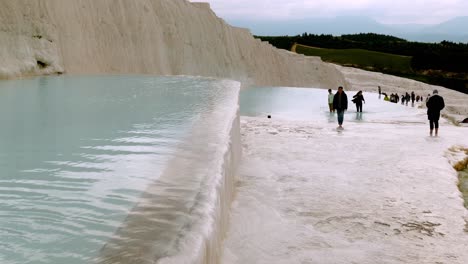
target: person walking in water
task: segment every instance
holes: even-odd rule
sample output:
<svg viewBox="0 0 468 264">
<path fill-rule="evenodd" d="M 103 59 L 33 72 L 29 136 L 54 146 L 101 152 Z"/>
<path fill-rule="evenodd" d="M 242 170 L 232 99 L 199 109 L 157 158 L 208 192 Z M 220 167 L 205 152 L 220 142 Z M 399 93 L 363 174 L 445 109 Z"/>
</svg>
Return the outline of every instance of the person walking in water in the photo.
<svg viewBox="0 0 468 264">
<path fill-rule="evenodd" d="M 445 106 L 444 101 L 442 97 L 438 95 L 438 91 L 434 90 L 432 95 L 426 103 L 426 105 L 428 109 L 427 111 L 428 119 L 430 123 L 430 137 L 431 135 L 432 137 L 434 128 L 435 128 L 435 136 L 438 136 L 438 132 L 439 124 L 438 122 L 440 117 L 440 112 Z"/>
<path fill-rule="evenodd" d="M 405 98 L 406 106 L 407 106 L 410 100 L 410 96 L 408 92 L 406 92 Z"/>
<path fill-rule="evenodd" d="M 333 103 L 333 107 L 336 111 L 337 113 L 338 122 L 339 126 L 337 129 L 339 130 L 343 130 L 342 124 L 343 124 L 344 117 L 344 113 L 347 109 L 348 105 L 348 101 L 346 93 L 343 91 L 343 87 L 341 86 L 339 88 L 338 86 L 338 91 L 334 96 Z"/>
<path fill-rule="evenodd" d="M 353 96 L 353 100 L 352 100 L 356 105 L 357 112 L 362 112 L 362 107 L 363 101 L 365 104 L 365 100 L 362 94 L 362 91 L 360 91 L 355 95 Z"/>
<path fill-rule="evenodd" d="M 333 104 L 334 94 L 333 94 L 331 89 L 328 89 L 328 102 L 330 113 L 334 112 L 335 111 L 333 107 Z"/>
</svg>

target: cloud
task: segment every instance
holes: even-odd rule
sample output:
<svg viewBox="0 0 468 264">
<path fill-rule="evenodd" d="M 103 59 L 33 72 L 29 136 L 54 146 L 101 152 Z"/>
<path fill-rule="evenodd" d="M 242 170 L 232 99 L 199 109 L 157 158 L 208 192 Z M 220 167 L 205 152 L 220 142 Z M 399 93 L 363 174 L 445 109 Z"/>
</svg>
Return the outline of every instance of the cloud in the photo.
<svg viewBox="0 0 468 264">
<path fill-rule="evenodd" d="M 389 23 L 413 23 L 432 24 L 439 23 L 457 16 L 468 16 L 468 1 L 464 0 L 415 0 L 411 1 L 401 0 L 394 0 L 390 1 L 384 1 L 377 3 L 370 8 L 380 16 L 372 16 L 380 22 Z"/>
<path fill-rule="evenodd" d="M 468 16 L 468 0 L 414 0 L 410 1 L 406 0 L 290 0 L 286 1 L 282 0 L 206 0 L 205 2 L 209 2 L 216 13 L 221 17 L 228 19 L 240 19 L 275 20 L 298 19 L 316 17 L 331 17 L 347 15 L 363 15 L 371 17 L 381 22 L 388 23 L 438 23 L 457 16 Z M 203 0 L 193 0 L 199 2 Z"/>
</svg>

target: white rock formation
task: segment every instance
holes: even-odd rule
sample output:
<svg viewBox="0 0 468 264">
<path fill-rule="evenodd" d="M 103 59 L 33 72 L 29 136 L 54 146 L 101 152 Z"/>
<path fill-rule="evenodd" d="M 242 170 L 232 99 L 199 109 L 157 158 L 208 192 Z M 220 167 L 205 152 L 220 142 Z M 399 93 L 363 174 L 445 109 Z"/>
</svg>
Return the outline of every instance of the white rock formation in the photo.
<svg viewBox="0 0 468 264">
<path fill-rule="evenodd" d="M 185 0 L 136 0 L 132 1 L 110 0 L 0 0 L 0 79 L 37 75 L 60 73 L 75 74 L 141 74 L 164 75 L 191 75 L 228 78 L 241 81 L 244 86 L 256 85 L 263 86 L 286 86 L 332 88 L 342 85 L 353 90 L 376 91 L 379 84 L 384 91 L 391 92 L 415 91 L 426 97 L 435 88 L 442 90 L 441 96 L 449 97 L 447 111 L 459 118 L 468 115 L 467 96 L 457 92 L 406 79 L 344 67 L 335 67 L 331 64 L 322 62 L 319 57 L 307 57 L 275 48 L 269 44 L 253 38 L 248 30 L 229 26 L 222 19 L 218 18 L 206 3 L 191 3 Z"/>
<path fill-rule="evenodd" d="M 319 58 L 302 56 L 286 51 L 278 50 L 269 44 L 253 38 L 248 30 L 229 26 L 209 8 L 209 4 L 201 3 L 191 3 L 185 0 L 98 0 L 1 0 L 0 17 L 0 78 L 14 78 L 29 75 L 38 75 L 55 73 L 80 74 L 143 74 L 166 75 L 191 75 L 230 78 L 241 81 L 245 85 L 296 86 L 334 88 L 345 83 L 342 74 L 330 64 L 322 62 Z"/>
</svg>

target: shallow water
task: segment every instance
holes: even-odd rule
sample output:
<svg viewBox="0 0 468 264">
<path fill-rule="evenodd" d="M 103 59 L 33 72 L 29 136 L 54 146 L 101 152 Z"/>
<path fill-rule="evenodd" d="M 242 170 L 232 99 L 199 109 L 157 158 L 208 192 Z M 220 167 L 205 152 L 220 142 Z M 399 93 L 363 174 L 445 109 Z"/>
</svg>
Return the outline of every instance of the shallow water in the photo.
<svg viewBox="0 0 468 264">
<path fill-rule="evenodd" d="M 466 129 L 453 126 L 444 119 L 440 137 L 429 137 L 429 129 L 424 109 L 417 109 L 378 100 L 378 94 L 364 94 L 367 102 L 364 106 L 363 124 L 353 119 L 355 105 L 351 105 L 345 121 L 346 133 L 335 133 L 336 116 L 328 123 L 326 90 L 286 88 L 259 88 L 242 92 L 241 106 L 242 114 L 256 117 L 243 119 L 243 136 L 244 158 L 240 168 L 239 183 L 230 220 L 231 225 L 225 243 L 224 263 L 349 263 L 351 259 L 358 263 L 427 263 L 432 262 L 465 263 L 468 258 L 466 253 L 467 237 L 464 231 L 466 214 L 455 185 L 455 174 L 447 156 L 447 149 L 468 144 Z M 272 114 L 273 120 L 267 119 L 266 114 Z M 447 259 L 447 251 L 454 255 Z M 258 99 L 249 98 L 250 93 Z M 346 92 L 351 97 L 354 92 Z"/>
<path fill-rule="evenodd" d="M 201 117 L 228 96 L 223 92 L 225 87 L 218 81 L 198 78 L 180 77 L 160 77 L 124 76 L 68 77 L 62 76 L 0 82 L 0 201 L 0 263 L 88 263 L 99 254 L 100 249 L 108 242 L 149 184 L 155 181 L 164 169 L 166 162 L 174 156 L 176 147 L 182 145 L 195 123 L 200 122 Z"/>
<path fill-rule="evenodd" d="M 257 88 L 243 90 L 240 97 L 241 115 L 250 116 L 264 116 L 266 119 L 269 114 L 274 118 L 294 120 L 306 120 L 327 121 L 331 123 L 336 122 L 336 114 L 330 113 L 328 106 L 328 91 L 324 89 L 301 88 L 279 87 L 259 87 Z M 351 91 L 346 91 L 348 98 L 348 110 L 345 114 L 345 122 L 398 122 L 403 119 L 407 122 L 420 122 L 425 118 L 419 118 L 408 119 L 408 111 L 416 111 L 421 104 L 417 104 L 413 107 L 383 101 L 383 97 L 379 98 L 379 94 L 369 93 L 363 93 L 364 97 L 366 101 L 363 105 L 363 110 L 362 114 L 356 112 L 356 106 L 350 101 L 357 92 Z M 332 93 L 336 93 L 335 89 Z"/>
</svg>

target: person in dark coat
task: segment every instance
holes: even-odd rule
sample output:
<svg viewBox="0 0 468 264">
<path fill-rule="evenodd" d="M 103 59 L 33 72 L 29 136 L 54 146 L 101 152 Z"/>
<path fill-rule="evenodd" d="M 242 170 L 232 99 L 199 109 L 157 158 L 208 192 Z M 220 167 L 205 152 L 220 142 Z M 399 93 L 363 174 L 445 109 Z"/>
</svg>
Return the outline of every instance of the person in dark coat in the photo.
<svg viewBox="0 0 468 264">
<path fill-rule="evenodd" d="M 435 136 L 438 136 L 438 132 L 439 124 L 438 122 L 440 117 L 440 112 L 445 106 L 444 101 L 442 97 L 438 95 L 438 91 L 434 90 L 432 95 L 426 103 L 426 105 L 428 109 L 427 111 L 428 119 L 430 122 L 430 137 L 431 135 L 432 137 L 434 128 L 435 128 Z"/>
<path fill-rule="evenodd" d="M 355 95 L 353 96 L 353 100 L 352 100 L 356 105 L 357 112 L 362 112 L 362 106 L 364 101 L 365 104 L 365 100 L 362 94 L 362 91 L 360 91 Z"/>
<path fill-rule="evenodd" d="M 410 96 L 408 92 L 406 92 L 405 97 L 405 101 L 407 106 L 410 100 Z"/>
<path fill-rule="evenodd" d="M 341 85 L 338 89 L 338 92 L 334 95 L 333 104 L 333 108 L 336 110 L 337 114 L 339 127 L 337 128 L 342 131 L 343 127 L 342 126 L 344 118 L 344 112 L 347 110 L 348 106 L 348 101 L 346 93 L 343 91 L 343 87 Z"/>
</svg>

